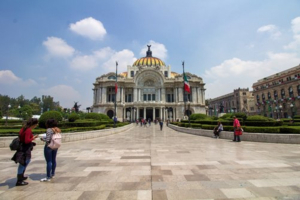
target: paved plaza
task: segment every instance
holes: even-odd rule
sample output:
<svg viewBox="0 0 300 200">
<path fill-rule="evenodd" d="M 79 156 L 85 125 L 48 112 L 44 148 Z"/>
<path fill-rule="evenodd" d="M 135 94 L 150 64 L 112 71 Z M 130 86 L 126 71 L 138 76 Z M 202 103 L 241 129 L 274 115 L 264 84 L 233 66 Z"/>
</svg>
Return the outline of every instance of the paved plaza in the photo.
<svg viewBox="0 0 300 200">
<path fill-rule="evenodd" d="M 138 126 L 119 134 L 64 144 L 59 150 L 56 177 L 50 182 L 40 182 L 39 180 L 45 177 L 45 162 L 43 154 L 43 146 L 40 145 L 34 148 L 32 161 L 25 173 L 30 176 L 28 186 L 15 187 L 17 165 L 10 160 L 13 154 L 9 149 L 0 149 L 0 200 L 20 199 L 24 200 L 53 199 L 104 200 L 119 199 L 138 200 L 216 199 L 300 199 L 300 145 L 245 142 L 237 143 L 227 140 L 198 136 L 177 132 L 167 127 L 160 131 L 158 125 L 152 125 L 147 128 Z"/>
</svg>

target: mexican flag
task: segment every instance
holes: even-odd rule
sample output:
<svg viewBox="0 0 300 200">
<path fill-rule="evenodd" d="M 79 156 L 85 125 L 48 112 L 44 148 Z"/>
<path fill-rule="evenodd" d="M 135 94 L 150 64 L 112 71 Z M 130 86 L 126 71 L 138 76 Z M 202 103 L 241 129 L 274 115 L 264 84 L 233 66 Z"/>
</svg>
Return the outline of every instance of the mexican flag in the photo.
<svg viewBox="0 0 300 200">
<path fill-rule="evenodd" d="M 189 93 L 190 93 L 190 85 L 189 84 L 186 76 L 184 72 L 183 74 L 184 82 L 184 90 Z"/>
<path fill-rule="evenodd" d="M 117 94 L 118 86 L 116 81 L 115 86 L 115 94 Z"/>
</svg>

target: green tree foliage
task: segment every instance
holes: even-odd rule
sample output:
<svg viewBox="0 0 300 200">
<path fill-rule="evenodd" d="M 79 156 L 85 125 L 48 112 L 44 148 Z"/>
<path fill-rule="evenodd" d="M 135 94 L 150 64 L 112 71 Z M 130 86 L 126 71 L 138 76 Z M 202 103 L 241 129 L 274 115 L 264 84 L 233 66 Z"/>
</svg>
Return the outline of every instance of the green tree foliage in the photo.
<svg viewBox="0 0 300 200">
<path fill-rule="evenodd" d="M 7 114 L 12 117 L 19 117 L 21 116 L 27 118 L 32 116 L 30 115 L 37 115 L 41 113 L 42 109 L 43 106 L 43 112 L 50 110 L 61 110 L 60 105 L 59 107 L 59 102 L 55 102 L 53 101 L 53 97 L 49 96 L 43 96 L 41 100 L 41 98 L 35 96 L 30 100 L 26 99 L 25 96 L 21 95 L 20 96 L 16 98 L 12 98 L 6 95 L 1 95 L 0 93 L 0 111 L 2 111 L 3 115 Z M 42 104 L 42 99 L 46 102 Z M 12 106 L 8 110 L 8 105 Z M 23 113 L 27 111 L 27 114 Z M 28 108 L 29 105 L 31 109 Z"/>
<path fill-rule="evenodd" d="M 74 113 L 71 113 L 68 117 L 69 122 L 74 122 L 79 119 L 80 119 L 80 117 L 77 113 L 73 112 Z"/>
<path fill-rule="evenodd" d="M 90 119 L 106 121 L 110 120 L 110 119 L 107 115 L 100 113 L 89 113 L 85 115 L 85 119 Z"/>
<path fill-rule="evenodd" d="M 233 116 L 235 116 L 240 119 L 242 118 L 244 121 L 247 119 L 247 115 L 244 113 L 233 113 Z"/>
<path fill-rule="evenodd" d="M 193 114 L 190 116 L 190 120 L 202 120 L 207 119 L 210 117 L 204 114 L 196 113 L 194 114 Z"/>
<path fill-rule="evenodd" d="M 233 115 L 232 113 L 227 113 L 225 114 L 219 118 L 223 119 L 232 119 Z"/>
<path fill-rule="evenodd" d="M 247 121 L 266 121 L 264 122 L 269 121 L 270 121 L 268 117 L 266 117 L 259 115 L 252 115 L 254 116 L 249 116 L 247 117 Z"/>
<path fill-rule="evenodd" d="M 57 111 L 46 111 L 48 112 L 44 112 L 39 119 L 39 127 L 42 128 L 46 128 L 45 124 L 48 119 L 54 119 L 58 121 L 59 122 L 60 120 L 61 122 L 63 118 L 62 117 L 61 113 Z"/>
</svg>

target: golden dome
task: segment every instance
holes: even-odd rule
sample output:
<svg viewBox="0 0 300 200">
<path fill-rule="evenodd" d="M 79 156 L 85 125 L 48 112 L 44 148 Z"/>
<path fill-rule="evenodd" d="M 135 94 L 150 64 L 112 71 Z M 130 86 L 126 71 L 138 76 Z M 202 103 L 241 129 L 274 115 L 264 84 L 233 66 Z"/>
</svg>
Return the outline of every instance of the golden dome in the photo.
<svg viewBox="0 0 300 200">
<path fill-rule="evenodd" d="M 146 53 L 146 57 L 141 58 L 137 60 L 133 63 L 133 66 L 149 66 L 147 67 L 152 66 L 165 66 L 165 64 L 161 59 L 154 57 L 152 57 L 152 51 L 150 49 L 151 45 L 147 45 L 148 47 L 148 51 Z"/>
</svg>

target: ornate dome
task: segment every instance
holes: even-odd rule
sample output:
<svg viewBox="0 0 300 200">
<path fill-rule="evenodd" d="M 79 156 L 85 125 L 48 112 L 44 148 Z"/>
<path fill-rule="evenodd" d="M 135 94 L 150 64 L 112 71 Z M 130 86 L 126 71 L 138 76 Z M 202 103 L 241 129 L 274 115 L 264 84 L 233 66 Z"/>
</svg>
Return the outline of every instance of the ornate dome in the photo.
<svg viewBox="0 0 300 200">
<path fill-rule="evenodd" d="M 149 66 L 147 67 L 154 66 L 165 66 L 165 64 L 161 59 L 154 57 L 152 57 L 152 51 L 150 49 L 151 45 L 147 45 L 148 47 L 148 51 L 146 53 L 146 57 L 141 58 L 137 60 L 134 62 L 133 66 Z"/>
</svg>

